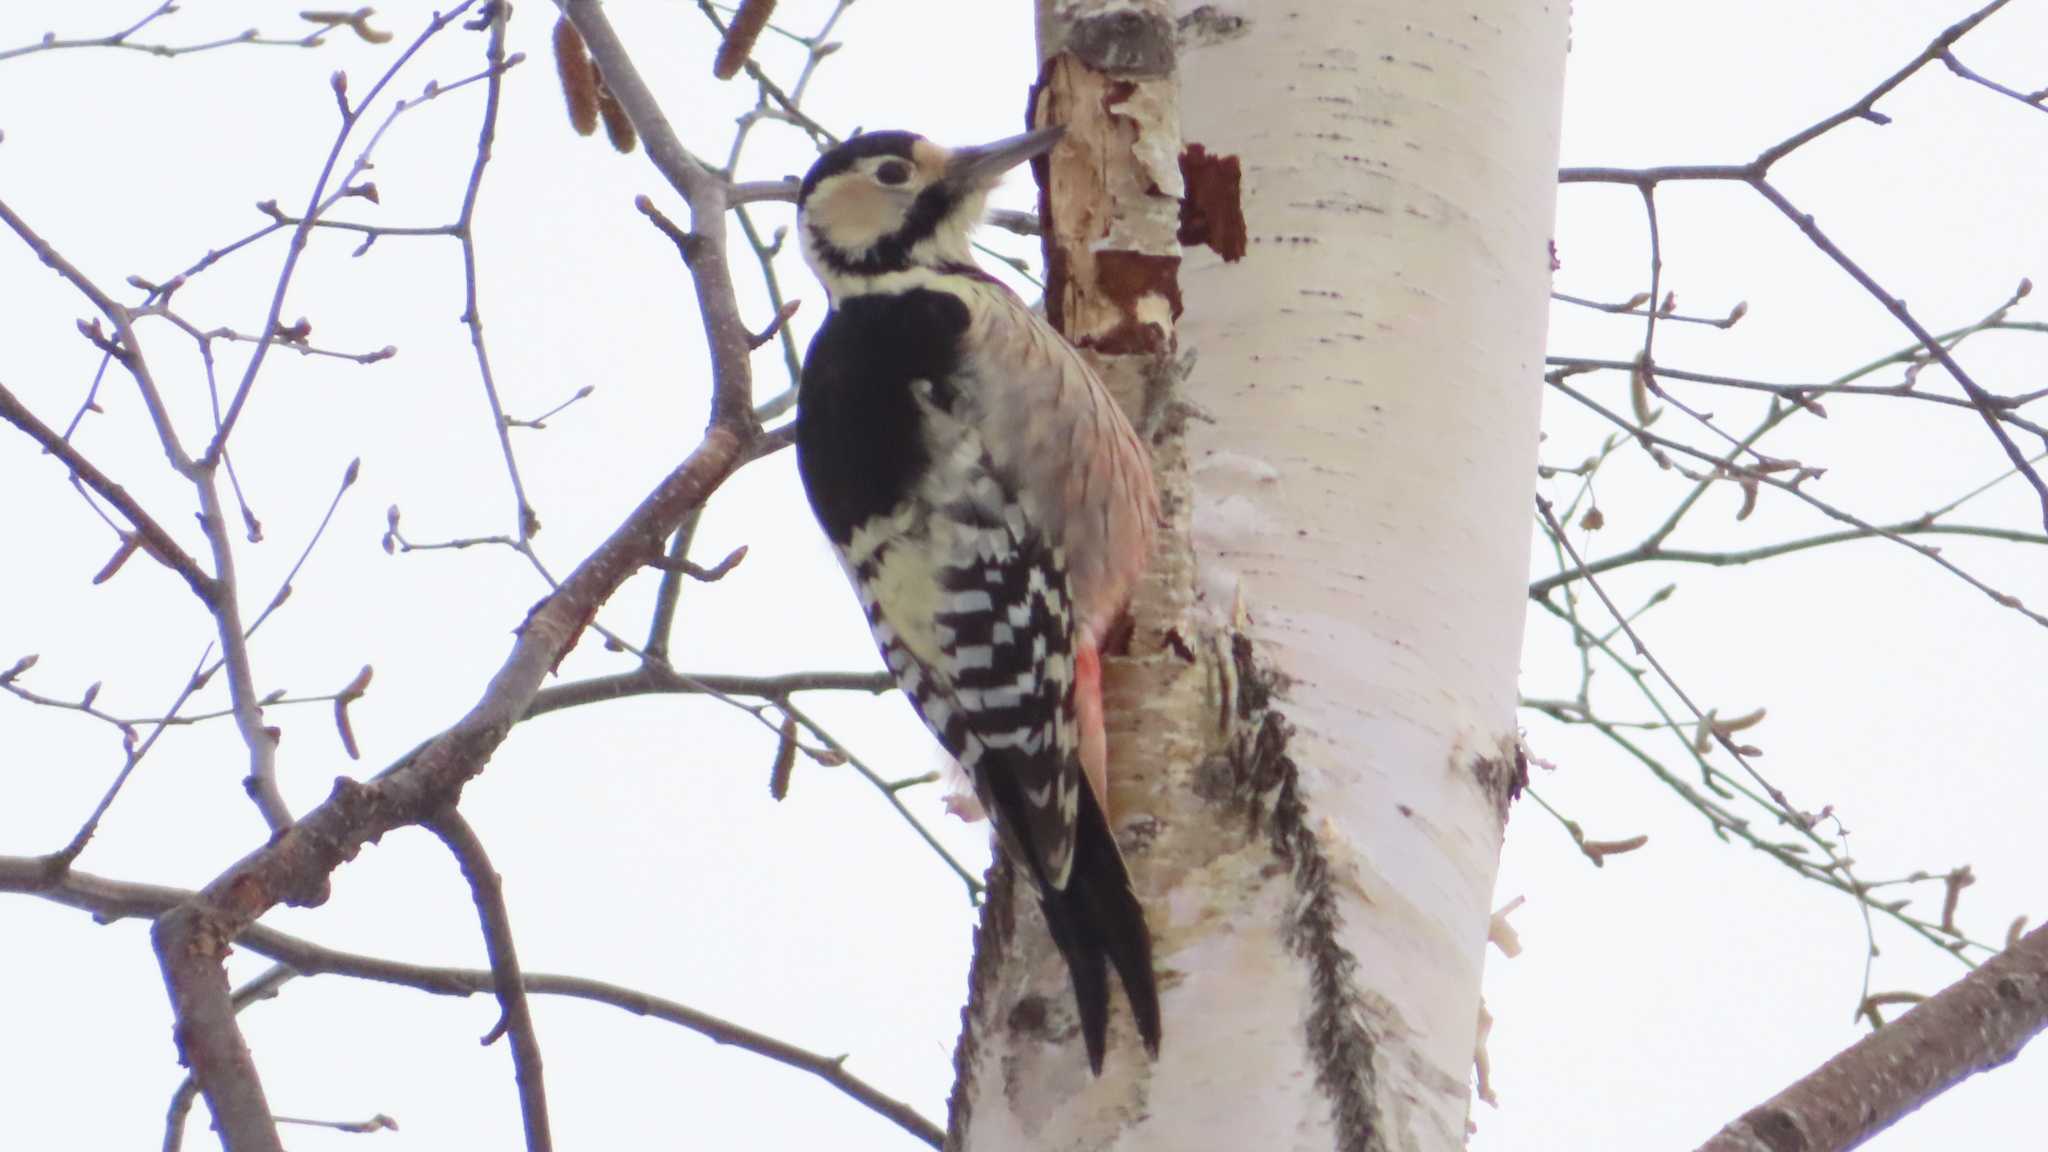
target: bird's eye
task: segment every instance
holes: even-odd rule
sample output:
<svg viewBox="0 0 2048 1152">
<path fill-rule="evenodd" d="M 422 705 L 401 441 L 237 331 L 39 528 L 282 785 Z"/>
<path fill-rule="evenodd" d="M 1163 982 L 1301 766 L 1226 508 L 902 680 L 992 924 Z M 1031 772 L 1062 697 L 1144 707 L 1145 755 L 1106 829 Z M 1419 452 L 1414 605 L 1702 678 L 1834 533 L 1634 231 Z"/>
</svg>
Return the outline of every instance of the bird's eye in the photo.
<svg viewBox="0 0 2048 1152">
<path fill-rule="evenodd" d="M 879 165 L 874 172 L 875 178 L 884 185 L 902 185 L 909 180 L 911 173 L 910 166 L 901 160 L 890 160 Z"/>
</svg>

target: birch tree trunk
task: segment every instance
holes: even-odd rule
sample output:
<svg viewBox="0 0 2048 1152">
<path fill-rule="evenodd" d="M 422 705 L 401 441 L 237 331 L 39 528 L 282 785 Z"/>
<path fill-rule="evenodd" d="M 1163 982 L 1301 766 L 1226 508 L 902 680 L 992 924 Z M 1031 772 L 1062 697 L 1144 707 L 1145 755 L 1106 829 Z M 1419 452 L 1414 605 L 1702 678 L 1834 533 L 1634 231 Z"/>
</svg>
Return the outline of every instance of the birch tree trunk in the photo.
<svg viewBox="0 0 2048 1152">
<path fill-rule="evenodd" d="M 1048 247 L 1048 313 L 1099 365 L 1151 437 L 1167 516 L 1126 654 L 1108 666 L 1112 814 L 1155 934 L 1165 1025 L 1160 1059 L 1147 1061 L 1120 1006 L 1103 1077 L 1088 1075 L 1062 970 L 1036 912 L 997 870 L 980 933 L 956 1069 L 948 1147 L 988 1152 L 1030 1149 L 1456 1149 L 1463 1145 L 1493 878 L 1507 809 L 1522 777 L 1515 728 L 1567 6 L 1490 0 L 1227 6 L 1147 0 L 1040 0 L 1041 73 L 1033 119 L 1070 126 L 1040 174 Z"/>
</svg>

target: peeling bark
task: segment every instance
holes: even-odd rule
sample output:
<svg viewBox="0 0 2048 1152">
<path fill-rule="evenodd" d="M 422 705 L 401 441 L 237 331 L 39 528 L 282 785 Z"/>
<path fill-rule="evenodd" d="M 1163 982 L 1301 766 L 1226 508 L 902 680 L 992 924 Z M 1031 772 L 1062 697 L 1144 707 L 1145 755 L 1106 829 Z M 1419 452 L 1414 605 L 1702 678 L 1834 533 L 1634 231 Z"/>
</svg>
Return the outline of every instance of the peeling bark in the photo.
<svg viewBox="0 0 2048 1152">
<path fill-rule="evenodd" d="M 1242 211 L 1242 172 L 1238 156 L 1210 156 L 1202 144 L 1190 144 L 1179 159 L 1186 191 L 1182 204 L 1178 238 L 1184 246 L 1208 246 L 1229 263 L 1243 258 L 1248 244 L 1248 228 Z"/>
<path fill-rule="evenodd" d="M 1047 265 L 1046 315 L 1076 346 L 1098 354 L 1097 363 L 1127 408 L 1137 410 L 1141 384 L 1175 348 L 1174 325 L 1182 309 L 1177 280 L 1181 251 L 1177 237 L 1183 187 L 1179 163 L 1178 82 L 1173 71 L 1174 27 L 1164 0 L 1093 0 L 1039 5 L 1040 78 L 1031 96 L 1032 125 L 1065 124 L 1068 134 L 1048 156 L 1036 162 Z"/>
<path fill-rule="evenodd" d="M 1527 786 L 1529 779 L 1526 751 L 1517 738 L 1492 755 L 1476 757 L 1472 765 L 1472 771 L 1479 786 L 1493 802 L 1501 822 L 1505 824 L 1513 803 Z"/>
</svg>

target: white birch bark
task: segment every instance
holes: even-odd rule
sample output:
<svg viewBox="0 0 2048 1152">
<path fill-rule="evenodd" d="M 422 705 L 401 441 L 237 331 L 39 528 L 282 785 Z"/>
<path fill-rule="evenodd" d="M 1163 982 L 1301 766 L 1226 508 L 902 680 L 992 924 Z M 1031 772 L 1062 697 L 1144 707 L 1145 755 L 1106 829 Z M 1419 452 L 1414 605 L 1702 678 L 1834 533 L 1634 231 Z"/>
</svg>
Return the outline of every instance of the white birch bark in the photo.
<svg viewBox="0 0 2048 1152">
<path fill-rule="evenodd" d="M 1049 0 L 1041 4 L 1042 102 L 1069 93 L 1056 118 L 1110 109 L 1053 158 L 1047 209 L 1053 236 L 1089 252 L 1054 289 L 1069 337 L 1109 352 L 1104 370 L 1149 417 L 1169 521 L 1139 604 L 1130 655 L 1109 668 L 1112 816 L 1149 909 L 1163 994 L 1164 1038 L 1158 1062 L 1145 1060 L 1119 1003 L 1105 1075 L 1091 1079 L 1073 1027 L 1071 996 L 1032 903 L 995 889 L 981 935 L 959 1057 L 950 1146 L 981 1152 L 1064 1149 L 1457 1149 L 1464 1144 L 1484 945 L 1503 823 L 1518 771 L 1515 722 L 1567 16 L 1565 2 L 1394 0 L 1347 4 L 1166 6 L 1165 0 Z M 1200 358 L 1172 401 L 1151 404 L 1176 348 L 1170 323 L 1152 341 L 1119 339 L 1171 312 L 1155 277 L 1089 286 L 1087 265 L 1166 258 L 1157 202 L 1183 191 L 1156 159 L 1184 135 L 1212 155 L 1240 156 L 1249 251 L 1236 263 L 1192 247 L 1179 267 L 1180 345 Z M 1179 38 L 1178 74 L 1160 74 L 1146 38 L 1171 19 Z M 1110 76 L 1106 100 L 1062 72 L 1061 51 Z"/>
</svg>

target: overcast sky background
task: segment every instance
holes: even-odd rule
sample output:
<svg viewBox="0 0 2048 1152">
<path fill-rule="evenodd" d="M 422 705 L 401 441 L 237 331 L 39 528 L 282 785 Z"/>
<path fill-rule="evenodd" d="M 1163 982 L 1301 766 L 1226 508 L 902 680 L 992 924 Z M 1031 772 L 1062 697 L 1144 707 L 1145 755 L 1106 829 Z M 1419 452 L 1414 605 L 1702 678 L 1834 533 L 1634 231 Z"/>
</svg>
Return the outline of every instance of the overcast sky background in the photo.
<svg viewBox="0 0 2048 1152">
<path fill-rule="evenodd" d="M 616 703 L 522 726 L 463 802 L 504 878 L 526 967 L 629 983 L 820 1051 L 941 1120 L 974 917 L 961 885 L 850 771 L 799 763 L 787 802 L 766 796 L 773 736 L 713 701 L 667 698 Z M 1526 952 L 1488 965 L 1496 1109 L 1475 1105 L 1475 1150 L 1686 1148 L 1855 1037 L 1864 932 L 1854 905 L 1708 833 L 1698 818 L 1611 745 L 1529 718 L 1541 792 L 1596 838 L 1649 834 L 1650 846 L 1596 871 L 1534 805 L 1515 810 L 1500 882 Z M 297 812 L 323 798 L 337 773 L 372 773 L 472 703 L 542 582 L 505 550 L 382 554 L 385 507 L 419 540 L 508 532 L 514 509 L 467 345 L 454 241 L 386 238 L 361 259 L 331 234 L 315 238 L 287 306 L 327 348 L 400 350 L 375 367 L 273 354 L 236 440 L 238 469 L 268 538 L 240 551 L 245 603 L 261 604 L 297 556 L 352 457 L 363 472 L 290 599 L 253 644 L 261 688 L 331 693 L 369 662 L 377 677 L 352 714 L 365 758 L 346 759 L 324 704 L 280 709 L 282 786 Z M 1738 570 L 1632 570 L 1606 583 L 1624 606 L 1676 578 L 1680 591 L 1641 628 L 1695 697 L 1729 715 L 1767 704 L 1760 764 L 1805 809 L 1835 806 L 1866 877 L 1973 864 L 1962 923 L 1983 940 L 2044 909 L 2040 724 L 2048 635 L 1897 547 L 1875 541 Z M 647 162 L 569 133 L 548 57 L 549 6 L 525 3 L 512 24 L 518 50 L 479 222 L 486 327 L 507 410 L 531 417 L 591 384 L 596 394 L 516 442 L 551 568 L 566 572 L 697 439 L 706 408 L 701 338 L 684 268 L 630 204 L 641 191 L 674 206 Z M 0 196 L 102 284 L 164 276 L 261 223 L 255 201 L 302 202 L 337 120 L 327 73 L 344 67 L 361 93 L 393 52 L 343 36 L 317 51 L 241 48 L 168 62 L 129 52 L 60 52 L 0 62 Z M 1577 2 L 1565 115 L 1566 165 L 1738 161 L 1859 96 L 1970 6 L 1946 2 Z M 1885 102 L 1892 125 L 1852 124 L 1785 164 L 1781 185 L 1937 331 L 1972 321 L 2048 266 L 2039 197 L 2048 169 L 2048 117 L 1933 69 Z M 179 1070 L 148 932 L 18 896 L 0 901 L 0 1133 L 20 1148 L 154 1148 Z M 276 1110 L 301 1117 L 397 1117 L 400 1133 L 289 1132 L 293 1149 L 510 1148 L 519 1138 L 508 1055 L 475 1043 L 497 1017 L 495 1003 L 319 977 L 242 1017 Z M 140 559 L 92 587 L 114 543 L 49 462 L 10 429 L 0 434 L 0 666 L 39 652 L 27 685 L 137 716 L 163 709 L 204 648 L 212 626 L 172 575 Z M 809 1077 L 611 1008 L 541 998 L 535 1003 L 559 1146 L 904 1149 L 915 1142 Z M 1829 377 L 1904 345 L 1905 335 L 1753 194 L 1691 187 L 1661 197 L 1666 282 L 1686 311 L 1750 310 L 1731 332 L 1667 326 L 1660 363 L 1788 381 Z M 696 556 L 751 549 L 732 579 L 687 590 L 674 648 L 685 670 L 869 669 L 877 663 L 844 582 L 811 524 L 786 455 L 741 472 L 706 512 Z M 832 128 L 907 126 L 956 144 L 1015 132 L 1033 70 L 1029 5 L 862 0 L 806 105 Z M 176 730 L 140 769 L 79 866 L 121 879 L 198 886 L 262 839 L 231 725 Z M 1776 449 L 1831 469 L 1816 491 L 1875 520 L 1906 518 L 1999 474 L 2003 460 L 1973 414 L 1842 398 Z M 329 904 L 264 920 L 325 944 L 423 962 L 483 964 L 469 893 L 438 841 L 406 830 L 339 871 Z M 0 854 L 48 852 L 68 838 L 120 763 L 117 739 L 95 722 L 0 699 Z M 54 421 L 76 409 L 98 358 L 73 327 L 88 308 L 10 237 L 0 251 L 0 380 Z M 753 89 L 708 79 L 715 42 L 693 4 L 617 0 L 608 7 L 687 142 L 717 157 Z M 480 88 L 403 116 L 377 150 L 380 205 L 352 203 L 340 216 L 403 225 L 451 220 L 474 140 Z M 1959 1089 L 1869 1146 L 1887 1152 L 2016 1146 L 2037 1115 L 2048 1059 L 2040 1052 Z M 1560 198 L 1558 289 L 1618 301 L 1644 286 L 1642 208 L 1632 190 L 1566 188 Z M 168 471 L 131 388 L 114 376 L 78 441 L 196 548 L 187 492 Z M 812 696 L 813 714 L 891 777 L 925 772 L 936 755 L 901 701 Z M 1964 61 L 2025 91 L 2047 84 L 2048 2 L 2020 0 L 1961 46 Z M 258 328 L 282 246 L 233 257 L 177 297 L 200 324 Z M 1626 547 L 1669 506 L 1674 480 L 1626 452 L 1599 483 L 1609 525 L 1587 548 Z M 121 27 L 147 3 L 0 5 L 0 48 Z M 1746 547 L 1825 526 L 1772 498 L 1740 524 L 1733 490 L 1711 496 L 1686 544 Z M 1961 360 L 1995 392 L 2043 388 L 2039 337 L 1998 336 L 1965 345 Z M 2048 604 L 2041 553 L 1951 538 L 1944 553 L 2032 604 Z M 292 29 L 268 3 L 191 0 L 149 40 Z M 189 343 L 158 323 L 143 338 L 185 429 L 205 428 L 203 379 Z M 1885 928 L 1873 988 L 1933 991 L 1962 971 L 1952 959 Z M 1626 359 L 1634 322 L 1558 308 L 1552 351 Z M 1568 693 L 1575 663 L 1554 625 L 1535 620 L 1525 661 L 1528 695 Z M 474 71 L 482 39 L 452 32 L 421 53 L 394 93 Z M 770 125 L 749 146 L 749 176 L 800 172 L 813 154 L 799 133 Z M 925 787 L 905 795 L 927 825 L 978 871 L 987 846 Z M 1550 396 L 1546 462 L 1575 463 L 1603 431 Z M 2020 484 L 1984 497 L 1970 521 L 2039 529 Z M 656 582 L 643 574 L 602 615 L 637 640 Z M 792 255 L 783 264 L 807 337 L 824 300 Z M 1755 405 L 1697 388 L 1683 396 L 1738 428 Z M 590 640 L 563 667 L 565 678 L 625 668 Z M 407 39 L 427 10 L 391 4 L 377 22 Z M 827 5 L 785 0 L 781 21 L 808 30 Z M 734 252 L 754 324 L 767 320 L 742 247 Z M 761 57 L 787 77 L 799 53 L 770 36 Z M 764 397 L 784 382 L 772 347 L 756 360 Z M 1586 385 L 1625 408 L 1620 376 Z M 238 954 L 237 981 L 267 965 Z"/>
</svg>

